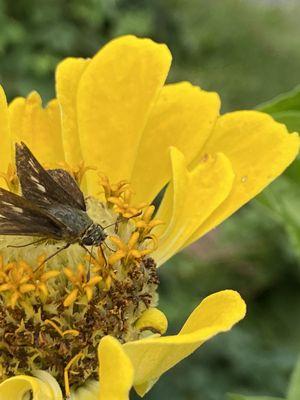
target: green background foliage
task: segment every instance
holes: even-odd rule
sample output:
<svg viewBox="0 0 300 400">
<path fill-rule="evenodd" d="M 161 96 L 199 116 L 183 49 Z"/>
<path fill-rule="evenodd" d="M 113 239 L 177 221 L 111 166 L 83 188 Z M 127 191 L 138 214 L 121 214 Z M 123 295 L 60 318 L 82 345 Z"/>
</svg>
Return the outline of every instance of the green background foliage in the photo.
<svg viewBox="0 0 300 400">
<path fill-rule="evenodd" d="M 54 68 L 58 61 L 67 56 L 89 57 L 108 40 L 122 34 L 131 33 L 167 43 L 172 51 L 174 59 L 169 81 L 189 80 L 208 90 L 219 91 L 223 101 L 223 111 L 255 107 L 262 102 L 261 109 L 272 114 L 279 121 L 287 123 L 291 130 L 300 130 L 300 94 L 296 91 L 270 104 L 263 103 L 275 96 L 291 89 L 300 83 L 300 5 L 293 1 L 217 0 L 42 0 L 0 0 L 0 79 L 10 99 L 19 95 L 25 95 L 33 89 L 38 90 L 47 102 L 54 94 Z M 231 288 L 239 290 L 248 302 L 248 317 L 230 333 L 216 338 L 164 376 L 146 397 L 152 400 L 170 398 L 174 400 L 225 400 L 227 392 L 244 394 L 230 396 L 231 400 L 252 400 L 254 396 L 270 396 L 256 399 L 285 398 L 291 372 L 299 351 L 300 263 L 299 162 L 297 161 L 285 175 L 254 201 L 213 232 L 167 263 L 161 270 L 160 307 L 169 317 L 171 334 L 176 332 L 200 299 L 216 290 Z"/>
<path fill-rule="evenodd" d="M 0 0 L 0 80 L 4 82 L 10 97 L 26 93 L 34 87 L 47 99 L 53 96 L 53 70 L 58 61 L 67 56 L 89 57 L 109 39 L 122 34 L 131 33 L 152 38 L 168 44 L 174 56 L 173 66 L 170 76 L 170 81 L 189 80 L 207 89 L 218 91 L 222 96 L 224 109 L 251 107 L 295 86 L 299 81 L 300 54 L 297 50 L 299 45 L 299 26 L 298 21 L 299 11 L 287 6 L 289 0 L 285 0 L 286 7 L 264 6 L 264 1 L 220 0 L 209 1 L 203 0 L 70 0 L 20 0 L 14 1 Z"/>
</svg>

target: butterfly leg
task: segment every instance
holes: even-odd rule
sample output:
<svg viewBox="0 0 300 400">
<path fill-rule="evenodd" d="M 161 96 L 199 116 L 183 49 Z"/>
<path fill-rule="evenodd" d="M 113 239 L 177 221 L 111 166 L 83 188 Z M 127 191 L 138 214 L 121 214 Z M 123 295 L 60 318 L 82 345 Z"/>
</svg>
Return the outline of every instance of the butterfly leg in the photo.
<svg viewBox="0 0 300 400">
<path fill-rule="evenodd" d="M 80 245 L 83 249 L 84 247 L 84 249 L 90 256 L 92 258 L 96 261 L 97 261 L 95 257 L 92 252 L 92 251 L 89 250 L 85 245 L 81 244 Z"/>
<path fill-rule="evenodd" d="M 87 279 L 89 282 L 90 278 L 90 273 L 91 261 L 93 256 L 93 252 L 94 246 L 92 246 L 92 248 L 89 254 L 90 254 L 88 269 Z"/>
<path fill-rule="evenodd" d="M 105 261 L 105 267 L 109 266 L 108 265 L 107 259 L 106 259 L 102 245 L 103 244 L 100 244 L 100 248 L 101 254 L 102 256 Z M 106 245 L 106 243 L 104 242 L 102 243 Z"/>
<path fill-rule="evenodd" d="M 108 246 L 109 245 L 105 242 L 102 243 L 112 252 L 115 252 L 115 250 Z M 103 248 L 101 246 L 100 244 L 100 246 L 102 251 L 102 255 L 103 253 Z"/>
<path fill-rule="evenodd" d="M 91 258 L 89 259 L 93 258 L 96 262 L 98 262 L 97 260 L 91 251 L 85 246 L 81 244 L 81 248 L 82 247 L 87 251 Z M 102 256 L 105 261 L 105 268 L 108 264 L 107 259 L 106 259 L 102 246 L 102 242 L 99 247 L 100 247 L 100 249 Z M 89 266 L 90 268 L 90 264 L 89 262 Z M 104 241 L 103 243 L 105 243 Z"/>
<path fill-rule="evenodd" d="M 34 272 L 35 272 L 41 268 L 44 264 L 54 257 L 62 251 L 68 248 L 71 244 L 72 243 L 67 243 L 66 245 L 60 248 L 45 259 L 38 267 Z"/>
<path fill-rule="evenodd" d="M 6 247 L 11 248 L 20 248 L 25 247 L 36 244 L 41 243 L 47 240 L 48 239 L 42 238 L 39 239 L 34 241 L 23 245 L 9 245 Z"/>
</svg>

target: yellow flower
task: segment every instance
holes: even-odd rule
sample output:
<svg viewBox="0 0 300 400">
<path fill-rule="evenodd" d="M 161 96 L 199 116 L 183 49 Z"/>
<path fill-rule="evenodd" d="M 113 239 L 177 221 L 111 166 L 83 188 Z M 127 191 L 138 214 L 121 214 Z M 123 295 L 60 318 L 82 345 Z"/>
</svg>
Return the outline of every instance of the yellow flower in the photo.
<svg viewBox="0 0 300 400">
<path fill-rule="evenodd" d="M 158 279 L 156 268 L 177 252 L 215 227 L 261 191 L 291 163 L 299 152 L 299 139 L 296 133 L 289 134 L 285 126 L 276 122 L 268 115 L 255 111 L 241 111 L 220 115 L 220 99 L 216 93 L 207 92 L 186 82 L 164 85 L 172 59 L 168 48 L 147 39 L 125 36 L 110 42 L 91 59 L 68 58 L 58 65 L 56 73 L 56 98 L 43 109 L 40 96 L 34 91 L 26 98 L 17 98 L 7 107 L 4 91 L 0 89 L 0 177 L 5 188 L 17 192 L 19 187 L 14 165 L 14 142 L 24 141 L 45 167 L 63 167 L 71 172 L 84 192 L 90 217 L 107 228 L 108 238 L 92 257 L 87 257 L 83 249 L 76 245 L 59 254 L 45 265 L 39 279 L 32 274 L 41 255 L 46 257 L 57 249 L 57 243 L 50 242 L 12 249 L 6 246 L 24 243 L 24 238 L 1 237 L 0 308 L 4 316 L 0 325 L 0 397 L 6 399 L 62 400 L 65 394 L 76 400 L 126 400 L 132 385 L 142 397 L 162 374 L 218 333 L 227 331 L 245 315 L 245 304 L 237 292 L 226 290 L 209 296 L 196 308 L 177 335 L 163 336 L 167 326 L 166 317 L 156 308 Z M 156 215 L 151 202 L 166 187 L 164 194 Z M 99 362 L 99 381 L 95 378 Z"/>
</svg>

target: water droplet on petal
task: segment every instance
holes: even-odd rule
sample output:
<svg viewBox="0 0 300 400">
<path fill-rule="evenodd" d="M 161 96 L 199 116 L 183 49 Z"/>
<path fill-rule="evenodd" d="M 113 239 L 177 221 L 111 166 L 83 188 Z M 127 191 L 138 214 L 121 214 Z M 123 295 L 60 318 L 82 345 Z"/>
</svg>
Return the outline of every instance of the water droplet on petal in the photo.
<svg viewBox="0 0 300 400">
<path fill-rule="evenodd" d="M 248 177 L 247 176 L 243 176 L 241 179 L 241 182 L 244 183 L 248 180 Z"/>
</svg>

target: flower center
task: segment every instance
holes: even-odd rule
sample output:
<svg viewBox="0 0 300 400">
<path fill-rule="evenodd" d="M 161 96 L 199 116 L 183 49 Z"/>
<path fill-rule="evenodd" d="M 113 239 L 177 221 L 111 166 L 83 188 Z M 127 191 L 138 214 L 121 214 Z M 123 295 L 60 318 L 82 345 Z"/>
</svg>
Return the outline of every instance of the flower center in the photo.
<svg viewBox="0 0 300 400">
<path fill-rule="evenodd" d="M 37 242 L 37 238 L 0 236 L 0 381 L 17 374 L 28 374 L 35 370 L 48 370 L 67 391 L 69 386 L 78 387 L 90 378 L 96 378 L 98 369 L 97 347 L 101 338 L 106 335 L 112 335 L 122 342 L 138 339 L 145 334 L 138 321 L 146 310 L 156 306 L 158 298 L 156 292 L 158 281 L 155 262 L 149 255 L 156 245 L 156 238 L 151 230 L 162 222 L 153 219 L 154 207 L 143 204 L 131 206 L 132 190 L 127 182 L 123 181 L 115 185 L 111 185 L 106 177 L 102 177 L 101 184 L 104 189 L 105 200 L 101 201 L 91 197 L 87 199 L 87 212 L 93 221 L 101 225 L 108 237 L 99 248 L 89 248 L 89 253 L 76 243 L 44 263 L 45 259 L 65 245 L 51 240 Z"/>
</svg>

